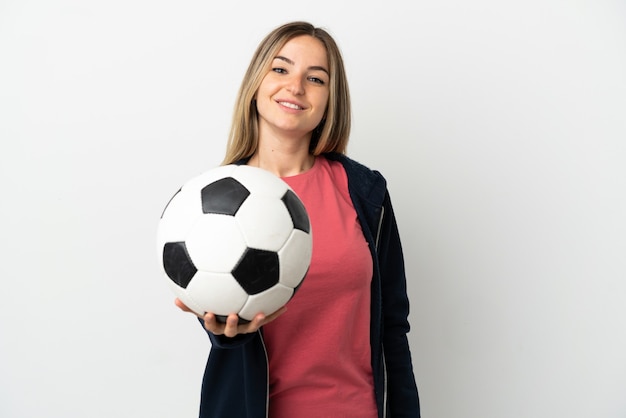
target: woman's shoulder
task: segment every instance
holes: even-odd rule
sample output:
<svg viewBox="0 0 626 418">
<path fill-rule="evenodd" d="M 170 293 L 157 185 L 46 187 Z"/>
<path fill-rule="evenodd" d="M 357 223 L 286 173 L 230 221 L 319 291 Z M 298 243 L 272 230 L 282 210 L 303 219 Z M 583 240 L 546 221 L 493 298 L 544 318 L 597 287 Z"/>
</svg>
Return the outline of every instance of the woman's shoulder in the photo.
<svg viewBox="0 0 626 418">
<path fill-rule="evenodd" d="M 336 161 L 341 163 L 345 168 L 347 172 L 349 170 L 353 172 L 352 174 L 357 174 L 365 176 L 370 176 L 373 178 L 378 178 L 384 180 L 383 176 L 378 170 L 372 169 L 366 165 L 358 161 L 351 158 L 344 154 L 338 153 L 326 153 L 322 155 L 326 158 L 331 161 Z"/>
<path fill-rule="evenodd" d="M 344 154 L 336 153 L 327 153 L 322 155 L 329 161 L 336 161 L 342 164 L 347 174 L 349 184 L 352 190 L 365 197 L 370 196 L 383 195 L 386 191 L 387 184 L 383 175 L 378 171 L 370 168 L 364 164 L 351 158 Z"/>
</svg>

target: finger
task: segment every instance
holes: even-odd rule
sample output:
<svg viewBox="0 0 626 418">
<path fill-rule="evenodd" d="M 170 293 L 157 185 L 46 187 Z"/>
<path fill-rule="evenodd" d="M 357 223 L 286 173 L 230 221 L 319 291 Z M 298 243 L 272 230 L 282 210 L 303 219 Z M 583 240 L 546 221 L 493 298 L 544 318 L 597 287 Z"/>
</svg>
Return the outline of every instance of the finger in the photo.
<svg viewBox="0 0 626 418">
<path fill-rule="evenodd" d="M 245 329 L 242 331 L 248 333 L 256 332 L 261 326 L 265 324 L 266 318 L 266 317 L 263 313 L 259 313 L 253 318 L 254 319 L 247 324 L 246 323 Z"/>
<path fill-rule="evenodd" d="M 260 322 L 258 326 L 258 328 L 269 323 L 273 321 L 285 312 L 286 312 L 287 308 L 283 306 L 283 307 L 271 314 L 265 317 L 262 317 Z"/>
<path fill-rule="evenodd" d="M 191 312 L 191 309 L 184 304 L 179 298 L 176 298 L 175 301 L 175 305 L 182 310 L 186 312 Z"/>
<path fill-rule="evenodd" d="M 220 335 L 224 333 L 223 324 L 218 323 L 216 316 L 211 313 L 206 313 L 204 317 L 203 316 L 204 322 L 204 326 L 207 330 L 216 335 Z"/>
<path fill-rule="evenodd" d="M 224 330 L 224 335 L 231 338 L 237 335 L 238 333 L 238 318 L 237 314 L 231 314 L 227 317 L 226 322 L 226 324 Z"/>
<path fill-rule="evenodd" d="M 257 314 L 253 319 L 242 331 L 243 332 L 250 333 L 255 332 L 264 325 L 274 320 L 288 310 L 284 305 L 282 308 L 268 316 L 266 316 L 262 313 Z"/>
</svg>

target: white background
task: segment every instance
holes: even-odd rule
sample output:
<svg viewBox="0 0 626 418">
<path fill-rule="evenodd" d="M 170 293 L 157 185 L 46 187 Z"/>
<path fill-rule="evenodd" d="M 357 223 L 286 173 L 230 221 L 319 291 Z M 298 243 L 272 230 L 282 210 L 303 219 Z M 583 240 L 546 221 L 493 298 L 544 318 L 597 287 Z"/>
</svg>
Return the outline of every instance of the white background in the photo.
<svg viewBox="0 0 626 418">
<path fill-rule="evenodd" d="M 410 340 L 425 418 L 625 417 L 626 409 L 626 4 L 617 0 L 443 1 L 277 2 L 147 1 L 0 0 L 0 279 L 0 417 L 7 418 L 196 417 L 201 379 L 209 342 L 194 318 L 178 310 L 157 268 L 154 231 L 163 206 L 183 181 L 221 162 L 236 91 L 255 46 L 270 29 L 289 20 L 305 19 L 332 32 L 344 53 L 354 101 L 354 128 L 348 154 L 387 176 L 405 248 L 412 311 Z"/>
</svg>

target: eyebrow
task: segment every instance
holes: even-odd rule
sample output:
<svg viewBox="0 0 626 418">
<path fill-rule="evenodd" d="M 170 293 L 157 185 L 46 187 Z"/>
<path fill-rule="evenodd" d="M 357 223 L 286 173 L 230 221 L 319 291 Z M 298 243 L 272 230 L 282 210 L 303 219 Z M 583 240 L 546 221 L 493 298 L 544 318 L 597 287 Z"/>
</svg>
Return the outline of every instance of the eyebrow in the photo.
<svg viewBox="0 0 626 418">
<path fill-rule="evenodd" d="M 317 70 L 322 71 L 329 75 L 329 73 L 327 69 L 322 66 L 311 66 L 307 68 L 310 70 Z M 282 56 L 277 56 L 273 59 L 278 59 L 286 62 L 291 65 L 295 65 L 294 61 L 286 57 Z"/>
</svg>

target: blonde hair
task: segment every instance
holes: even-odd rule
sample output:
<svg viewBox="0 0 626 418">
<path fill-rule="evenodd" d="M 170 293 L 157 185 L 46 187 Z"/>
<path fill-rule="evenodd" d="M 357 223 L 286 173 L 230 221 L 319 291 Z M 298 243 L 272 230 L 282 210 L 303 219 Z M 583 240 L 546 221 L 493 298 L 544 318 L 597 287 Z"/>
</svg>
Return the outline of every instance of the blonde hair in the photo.
<svg viewBox="0 0 626 418">
<path fill-rule="evenodd" d="M 253 155 L 258 146 L 258 115 L 254 97 L 273 60 L 279 51 L 289 40 L 302 35 L 312 36 L 322 42 L 327 52 L 330 76 L 329 89 L 329 99 L 325 115 L 319 125 L 313 131 L 310 144 L 310 152 L 314 155 L 331 152 L 346 153 L 351 123 L 351 110 L 349 90 L 342 55 L 335 41 L 325 29 L 317 28 L 307 22 L 298 21 L 285 24 L 276 28 L 265 37 L 256 50 L 245 74 L 237 96 L 224 160 L 222 164 L 230 164 Z"/>
</svg>

